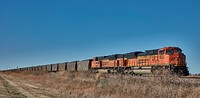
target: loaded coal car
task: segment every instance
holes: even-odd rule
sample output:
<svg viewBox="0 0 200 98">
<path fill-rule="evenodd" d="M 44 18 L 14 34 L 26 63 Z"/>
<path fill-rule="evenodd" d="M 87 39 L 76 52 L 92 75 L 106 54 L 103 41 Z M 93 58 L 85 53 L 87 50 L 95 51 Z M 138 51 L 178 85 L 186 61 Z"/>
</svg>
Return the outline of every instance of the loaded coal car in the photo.
<svg viewBox="0 0 200 98">
<path fill-rule="evenodd" d="M 47 66 L 47 71 L 50 72 L 52 71 L 52 64 L 45 65 Z"/>
<path fill-rule="evenodd" d="M 42 65 L 41 68 L 42 66 L 42 70 L 43 72 L 47 71 L 47 65 Z"/>
<path fill-rule="evenodd" d="M 67 65 L 67 71 L 77 71 L 77 62 L 79 61 L 71 61 L 73 62 L 68 62 Z"/>
<path fill-rule="evenodd" d="M 58 64 L 48 64 L 42 67 L 45 68 L 43 71 L 52 72 L 57 72 L 59 67 Z"/>
<path fill-rule="evenodd" d="M 33 71 L 37 71 L 37 67 L 36 66 L 32 66 Z"/>
<path fill-rule="evenodd" d="M 26 68 L 19 68 L 20 71 L 26 71 Z"/>
<path fill-rule="evenodd" d="M 58 71 L 66 71 L 67 69 L 67 62 L 63 63 L 59 63 L 58 66 Z"/>
<path fill-rule="evenodd" d="M 28 71 L 33 71 L 32 67 L 28 67 Z"/>
<path fill-rule="evenodd" d="M 58 64 L 51 64 L 51 72 L 57 72 L 58 70 Z"/>
<path fill-rule="evenodd" d="M 35 67 L 37 68 L 37 71 L 42 71 L 42 66 L 40 65 Z"/>
<path fill-rule="evenodd" d="M 86 71 L 90 70 L 91 66 L 91 63 L 92 59 L 87 59 L 89 60 L 78 61 L 77 64 L 77 71 Z"/>
</svg>

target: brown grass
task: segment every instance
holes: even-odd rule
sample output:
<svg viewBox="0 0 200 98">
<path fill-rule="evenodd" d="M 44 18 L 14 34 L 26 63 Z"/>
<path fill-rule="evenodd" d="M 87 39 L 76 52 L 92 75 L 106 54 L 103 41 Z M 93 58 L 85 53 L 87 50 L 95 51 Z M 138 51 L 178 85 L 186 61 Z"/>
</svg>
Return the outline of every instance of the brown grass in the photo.
<svg viewBox="0 0 200 98">
<path fill-rule="evenodd" d="M 200 94 L 200 81 L 195 79 L 179 78 L 179 77 L 167 74 L 159 76 L 144 77 L 138 76 L 129 76 L 117 75 L 113 76 L 101 73 L 93 74 L 92 74 L 88 72 L 61 72 L 55 73 L 35 72 L 24 72 L 20 73 L 9 73 L 9 75 L 13 76 L 28 82 L 29 83 L 34 84 L 41 87 L 49 88 L 57 90 L 63 96 L 72 97 L 72 98 L 76 97 L 81 98 L 79 97 L 86 98 L 98 98 L 96 97 L 103 98 L 199 98 Z"/>
</svg>

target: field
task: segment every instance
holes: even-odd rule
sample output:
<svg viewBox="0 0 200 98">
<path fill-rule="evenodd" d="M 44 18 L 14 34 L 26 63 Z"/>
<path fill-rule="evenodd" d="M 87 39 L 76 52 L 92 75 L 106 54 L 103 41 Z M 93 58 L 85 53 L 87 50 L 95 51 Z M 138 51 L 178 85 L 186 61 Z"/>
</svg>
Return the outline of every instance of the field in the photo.
<svg viewBox="0 0 200 98">
<path fill-rule="evenodd" d="M 92 74 L 88 72 L 68 72 L 64 71 L 64 72 L 51 73 L 41 72 L 30 72 L 12 73 L 14 72 L 0 74 L 0 98 L 11 98 L 15 97 L 22 98 L 199 98 L 200 94 L 200 80 L 197 78 L 181 78 L 177 76 L 166 74 L 159 76 L 155 76 L 145 77 L 139 76 L 117 75 L 110 75 L 103 73 Z"/>
</svg>

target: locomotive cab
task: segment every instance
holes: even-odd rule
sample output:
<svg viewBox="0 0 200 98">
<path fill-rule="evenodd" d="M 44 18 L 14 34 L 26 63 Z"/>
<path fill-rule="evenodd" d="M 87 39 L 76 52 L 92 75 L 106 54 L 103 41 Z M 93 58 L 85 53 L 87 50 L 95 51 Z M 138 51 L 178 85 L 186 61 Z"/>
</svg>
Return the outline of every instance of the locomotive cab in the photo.
<svg viewBox="0 0 200 98">
<path fill-rule="evenodd" d="M 186 65 L 186 56 L 183 54 L 181 49 L 177 47 L 167 47 L 159 49 L 158 53 L 159 53 L 158 55 L 160 62 L 161 65 L 165 65 L 169 66 L 169 69 L 174 71 L 178 73 L 181 73 L 187 75 L 188 73 Z"/>
<path fill-rule="evenodd" d="M 185 66 L 186 64 L 185 55 L 183 54 L 181 49 L 177 47 L 165 47 L 167 48 L 163 48 L 159 50 L 160 59 L 164 59 L 163 63 L 165 63 L 176 66 Z"/>
</svg>

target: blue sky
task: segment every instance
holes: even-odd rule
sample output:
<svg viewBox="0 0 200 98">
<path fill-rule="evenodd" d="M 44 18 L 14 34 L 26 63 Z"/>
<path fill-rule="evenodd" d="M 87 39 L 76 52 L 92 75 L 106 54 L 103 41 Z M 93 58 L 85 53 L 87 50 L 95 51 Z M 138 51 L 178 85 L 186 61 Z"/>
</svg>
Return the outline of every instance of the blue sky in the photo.
<svg viewBox="0 0 200 98">
<path fill-rule="evenodd" d="M 118 53 L 123 53 L 140 50 L 160 48 L 167 46 L 176 46 L 182 48 L 187 57 L 187 61 L 190 73 L 200 73 L 200 62 L 199 58 L 200 52 L 200 1 L 198 0 L 141 0 L 63 0 L 0 0 L 0 69 L 16 68 L 17 66 L 22 67 L 43 64 L 63 62 L 68 61 L 88 59 L 97 56 Z"/>
</svg>

